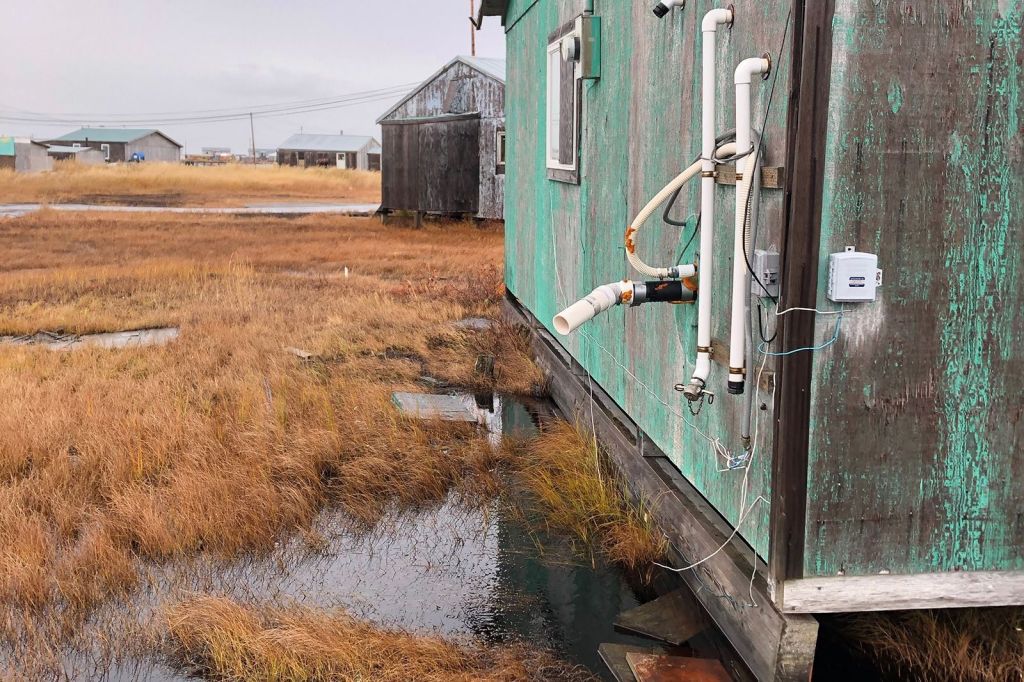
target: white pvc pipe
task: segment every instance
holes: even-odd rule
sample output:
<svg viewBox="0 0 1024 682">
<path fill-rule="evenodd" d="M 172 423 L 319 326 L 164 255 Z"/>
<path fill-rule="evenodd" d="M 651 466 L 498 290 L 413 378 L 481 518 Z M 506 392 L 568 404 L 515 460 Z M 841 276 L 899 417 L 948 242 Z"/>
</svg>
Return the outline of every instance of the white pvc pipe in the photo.
<svg viewBox="0 0 1024 682">
<path fill-rule="evenodd" d="M 554 317 L 553 322 L 555 329 L 559 334 L 568 335 L 586 322 L 592 319 L 597 315 L 622 302 L 623 295 L 626 291 L 633 292 L 633 284 L 629 280 L 607 284 L 597 287 L 589 295 L 573 304 Z"/>
<path fill-rule="evenodd" d="M 702 168 L 702 162 L 698 160 L 671 181 L 645 205 L 627 228 L 625 236 L 625 244 L 627 259 L 630 264 L 639 274 L 648 279 L 680 279 L 693 276 L 698 268 L 690 264 L 667 267 L 648 266 L 636 253 L 635 238 L 641 227 L 657 209 L 662 204 L 678 189 L 697 176 Z M 720 157 L 726 157 L 735 153 L 735 144 L 727 143 L 716 149 L 715 154 Z"/>
<path fill-rule="evenodd" d="M 697 399 L 703 391 L 710 373 L 712 261 L 713 256 L 715 167 L 712 157 L 715 152 L 715 82 L 716 32 L 719 26 L 733 22 L 733 12 L 728 9 L 719 8 L 709 11 L 702 20 L 702 130 L 701 229 L 699 253 L 699 270 L 701 283 L 698 304 L 697 356 L 695 370 L 686 394 L 692 400 Z"/>
<path fill-rule="evenodd" d="M 746 319 L 746 300 L 749 296 L 749 280 L 745 257 L 746 250 L 745 237 L 750 216 L 746 208 L 749 198 L 752 176 L 756 169 L 755 154 L 751 153 L 751 83 L 753 74 L 768 74 L 771 62 L 765 57 L 747 59 L 741 62 L 735 72 L 736 147 L 739 154 L 748 154 L 737 162 L 738 173 L 736 189 L 733 260 L 732 300 L 728 389 L 730 393 L 743 394 L 746 369 L 745 337 Z"/>
</svg>

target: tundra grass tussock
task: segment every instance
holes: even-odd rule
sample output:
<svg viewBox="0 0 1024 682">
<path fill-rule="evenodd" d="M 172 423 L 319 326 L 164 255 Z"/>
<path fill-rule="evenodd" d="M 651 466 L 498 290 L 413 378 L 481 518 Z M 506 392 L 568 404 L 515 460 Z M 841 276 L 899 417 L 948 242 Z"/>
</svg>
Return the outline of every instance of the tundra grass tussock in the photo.
<svg viewBox="0 0 1024 682">
<path fill-rule="evenodd" d="M 392 505 L 414 507 L 442 502 L 454 487 L 469 498 L 494 494 L 499 455 L 472 426 L 415 422 L 399 415 L 390 403 L 391 390 L 421 390 L 424 374 L 455 383 L 471 375 L 477 353 L 501 353 L 494 378 L 480 381 L 502 390 L 505 378 L 527 391 L 529 374 L 513 376 L 527 360 L 513 358 L 517 333 L 497 327 L 484 333 L 458 329 L 452 322 L 469 315 L 496 316 L 500 282 L 501 233 L 459 227 L 411 232 L 384 228 L 368 220 L 319 216 L 295 220 L 214 216 L 41 213 L 0 222 L 5 268 L 0 274 L 0 335 L 48 330 L 81 333 L 167 325 L 181 326 L 181 337 L 166 346 L 115 351 L 93 348 L 60 353 L 36 347 L 0 346 L 0 392 L 6 396 L 0 431 L 0 643 L 25 665 L 33 654 L 59 659 L 60 638 L 74 633 L 98 604 L 136 589 L 140 564 L 183 560 L 199 553 L 230 557 L 267 551 L 285 534 L 304 531 L 323 507 L 336 504 L 361 523 L 371 526 Z M 410 282 L 438 282 L 437 288 L 419 292 Z M 289 346 L 309 352 L 307 361 L 283 350 Z"/>
<path fill-rule="evenodd" d="M 951 682 L 1006 682 L 1024 680 L 1024 609 L 1016 606 L 984 609 L 958 609 L 859 614 L 841 617 L 838 622 L 839 632 L 884 672 L 897 679 L 944 680 Z"/>
<path fill-rule="evenodd" d="M 185 206 L 237 206 L 252 202 L 320 200 L 335 202 L 375 202 L 380 200 L 380 174 L 375 172 L 330 168 L 302 168 L 271 165 L 251 166 L 238 164 L 210 167 L 187 166 L 169 163 L 117 164 L 89 166 L 72 163 L 57 163 L 54 171 L 45 173 L 16 173 L 12 170 L 0 169 L 0 203 L 54 203 L 133 204 Z"/>
<path fill-rule="evenodd" d="M 547 425 L 539 436 L 524 442 L 510 443 L 521 479 L 537 504 L 536 517 L 551 530 L 573 533 L 590 547 L 596 547 L 612 562 L 641 575 L 647 575 L 654 561 L 662 560 L 667 550 L 667 544 L 643 509 L 632 504 L 621 485 L 599 451 L 596 442 L 579 426 L 559 419 Z"/>
<path fill-rule="evenodd" d="M 329 613 L 297 607 L 253 608 L 226 599 L 209 597 L 186 601 L 169 609 L 166 616 L 173 654 L 197 671 L 219 680 L 374 680 L 380 682 L 451 682 L 475 680 L 483 682 L 552 681 L 593 680 L 585 670 L 560 663 L 546 654 L 520 645 L 489 646 L 380 628 L 355 619 L 342 612 Z"/>
</svg>

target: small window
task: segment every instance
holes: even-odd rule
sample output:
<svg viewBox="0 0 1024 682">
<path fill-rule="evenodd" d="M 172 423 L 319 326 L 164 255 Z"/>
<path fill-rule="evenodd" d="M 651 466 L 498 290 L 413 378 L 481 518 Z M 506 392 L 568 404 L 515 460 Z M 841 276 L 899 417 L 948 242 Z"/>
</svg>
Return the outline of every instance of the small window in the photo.
<svg viewBox="0 0 1024 682">
<path fill-rule="evenodd" d="M 506 133 L 504 129 L 498 129 L 496 132 L 496 144 L 495 148 L 496 152 L 496 172 L 500 174 L 505 172 L 506 158 Z"/>
<path fill-rule="evenodd" d="M 81 148 L 81 144 L 79 143 L 73 143 L 72 146 L 74 148 Z"/>
<path fill-rule="evenodd" d="M 100 149 L 104 155 L 105 161 L 110 161 L 110 145 L 106 143 L 100 144 Z"/>
<path fill-rule="evenodd" d="M 550 179 L 574 183 L 578 181 L 579 111 L 579 81 L 576 58 L 574 23 L 571 22 L 550 36 L 547 50 L 546 135 L 546 163 Z"/>
</svg>

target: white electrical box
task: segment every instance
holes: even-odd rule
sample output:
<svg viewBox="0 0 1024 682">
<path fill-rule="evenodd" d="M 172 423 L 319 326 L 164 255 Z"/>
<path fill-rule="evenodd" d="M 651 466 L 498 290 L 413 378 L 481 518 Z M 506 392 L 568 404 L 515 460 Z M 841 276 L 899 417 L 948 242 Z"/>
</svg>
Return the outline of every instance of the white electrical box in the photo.
<svg viewBox="0 0 1024 682">
<path fill-rule="evenodd" d="M 779 282 L 780 258 L 778 252 L 756 249 L 754 253 L 752 268 L 757 278 L 750 277 L 751 294 L 757 297 L 779 297 Z"/>
<path fill-rule="evenodd" d="M 844 252 L 830 254 L 829 265 L 827 298 L 834 302 L 863 302 L 876 300 L 876 288 L 881 285 L 882 271 L 877 267 L 878 261 L 877 255 L 855 251 L 854 246 L 847 246 Z"/>
</svg>

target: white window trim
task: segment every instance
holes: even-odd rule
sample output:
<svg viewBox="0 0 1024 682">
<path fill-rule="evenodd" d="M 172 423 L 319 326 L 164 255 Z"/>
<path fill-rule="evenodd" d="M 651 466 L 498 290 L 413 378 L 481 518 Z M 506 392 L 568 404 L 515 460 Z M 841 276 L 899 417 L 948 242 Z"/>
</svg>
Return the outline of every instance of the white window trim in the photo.
<svg viewBox="0 0 1024 682">
<path fill-rule="evenodd" d="M 499 166 L 506 165 L 507 151 L 506 142 L 507 144 L 506 129 L 498 129 L 495 133 L 495 141 L 496 163 Z"/>
<path fill-rule="evenodd" d="M 577 170 L 578 160 L 578 152 L 574 149 L 573 163 L 569 164 L 560 163 L 557 158 L 552 159 L 551 155 L 552 127 L 552 111 L 555 106 L 560 106 L 560 88 L 557 102 L 552 97 L 552 79 L 551 58 L 552 54 L 558 54 L 559 64 L 562 58 L 561 46 L 564 36 L 548 45 L 546 53 L 546 63 L 545 67 L 547 75 L 546 100 L 546 114 L 545 125 L 546 129 L 545 150 L 546 165 L 548 169 L 567 171 L 573 172 Z M 578 107 L 576 86 L 574 82 L 573 87 L 573 128 L 568 142 L 575 147 L 576 143 L 578 121 L 575 111 Z M 564 142 L 559 139 L 559 149 Z M 574 80 L 576 80 L 574 64 Z"/>
<path fill-rule="evenodd" d="M 73 143 L 72 146 L 74 148 L 81 148 L 81 144 L 79 143 Z"/>
<path fill-rule="evenodd" d="M 110 144 L 106 143 L 102 143 L 100 146 L 100 149 L 104 154 L 106 162 L 110 160 Z"/>
</svg>

